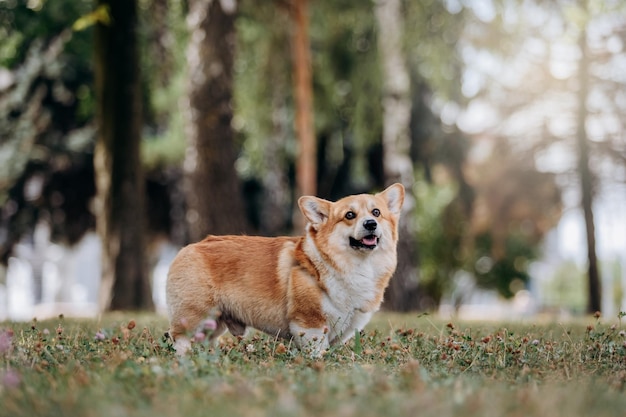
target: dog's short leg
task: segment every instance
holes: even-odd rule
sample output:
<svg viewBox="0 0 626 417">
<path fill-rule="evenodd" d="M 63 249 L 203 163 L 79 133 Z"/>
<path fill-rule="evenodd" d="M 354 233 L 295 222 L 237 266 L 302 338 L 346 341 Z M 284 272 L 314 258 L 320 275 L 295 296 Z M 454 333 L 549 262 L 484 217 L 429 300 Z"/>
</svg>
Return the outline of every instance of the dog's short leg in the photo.
<svg viewBox="0 0 626 417">
<path fill-rule="evenodd" d="M 174 346 L 177 356 L 183 356 L 191 350 L 192 340 L 197 340 L 196 338 L 198 333 L 202 333 L 203 337 L 208 334 L 208 341 L 215 347 L 217 347 L 219 343 L 219 337 L 227 331 L 227 324 L 218 319 L 216 320 L 214 329 L 204 328 L 204 324 L 196 325 L 196 335 L 186 330 L 188 323 L 187 319 L 177 326 L 172 326 L 168 332 L 169 336 L 174 342 Z"/>
<path fill-rule="evenodd" d="M 303 351 L 311 355 L 311 357 L 318 358 L 326 351 L 329 346 L 328 335 L 328 330 L 326 327 L 320 328 L 305 328 L 293 322 L 290 325 L 290 331 L 297 346 Z"/>
<path fill-rule="evenodd" d="M 191 348 L 191 342 L 189 338 L 185 336 L 178 336 L 175 341 L 174 346 L 176 353 L 177 356 L 184 356 Z"/>
</svg>

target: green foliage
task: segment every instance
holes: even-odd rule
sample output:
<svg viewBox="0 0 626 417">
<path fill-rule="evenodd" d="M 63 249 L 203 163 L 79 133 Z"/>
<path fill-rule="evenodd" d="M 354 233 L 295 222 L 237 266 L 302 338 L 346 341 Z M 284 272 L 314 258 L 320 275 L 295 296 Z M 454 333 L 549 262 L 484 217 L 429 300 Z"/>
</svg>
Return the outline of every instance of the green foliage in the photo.
<svg viewBox="0 0 626 417">
<path fill-rule="evenodd" d="M 462 105 L 465 100 L 462 95 L 459 81 L 462 77 L 463 67 L 457 48 L 457 44 L 465 27 L 466 9 L 461 7 L 453 13 L 449 11 L 447 2 L 428 0 L 430 1 L 408 1 L 404 2 L 406 16 L 405 35 L 405 47 L 410 65 L 420 78 L 426 81 L 431 89 L 443 100 L 451 100 Z"/>
<path fill-rule="evenodd" d="M 351 167 L 350 177 L 355 184 L 361 187 L 371 187 L 371 180 L 367 165 L 367 152 L 373 146 L 379 143 L 382 135 L 382 82 L 377 47 L 376 23 L 372 4 L 354 1 L 312 3 L 311 21 L 315 23 L 311 28 L 315 97 L 316 130 L 322 134 L 330 137 L 329 143 L 337 145 L 327 147 L 326 160 L 335 166 L 342 162 L 336 157 L 350 151 Z M 326 16 L 336 17 L 329 21 Z"/>
<path fill-rule="evenodd" d="M 415 221 L 415 230 L 420 256 L 420 283 L 437 302 L 446 291 L 450 290 L 453 275 L 462 265 L 461 247 L 462 233 L 465 228 L 459 223 L 463 220 L 457 216 L 453 218 L 447 218 L 446 214 L 450 213 L 457 195 L 457 191 L 453 184 L 443 185 L 434 185 L 422 180 L 415 181 L 413 192 L 416 198 Z"/>
<path fill-rule="evenodd" d="M 92 68 L 93 49 L 92 26 L 97 23 L 107 21 L 106 8 L 94 8 L 95 2 L 91 0 L 57 0 L 51 1 L 0 1 L 0 38 L 4 39 L 0 47 L 0 66 L 20 72 L 19 66 L 33 67 L 27 65 L 29 55 L 42 54 L 41 49 L 62 33 L 66 33 L 67 39 L 62 46 L 62 52 L 42 69 L 44 78 L 65 94 L 63 104 L 71 103 L 71 115 L 53 102 L 47 104 L 53 115 L 59 114 L 66 119 L 62 123 L 81 126 L 92 123 L 95 106 Z M 178 108 L 180 97 L 184 95 L 186 30 L 184 2 L 176 0 L 166 1 L 147 0 L 139 2 L 141 10 L 139 30 L 144 101 L 145 145 L 143 150 L 145 163 L 151 168 L 179 163 L 183 159 L 185 145 L 182 112 L 171 110 Z M 62 152 L 72 145 L 70 140 L 53 145 Z M 83 142 L 82 151 L 91 149 L 93 137 Z M 28 77 L 21 76 L 18 81 L 21 85 L 31 81 Z M 30 91 L 32 87 L 23 86 L 15 91 Z M 19 136 L 19 130 L 11 128 L 15 136 Z"/>
<path fill-rule="evenodd" d="M 187 73 L 185 52 L 188 38 L 188 33 L 185 23 L 185 2 L 180 0 L 141 0 L 139 4 L 140 14 L 139 31 L 141 43 L 140 51 L 141 59 L 142 89 L 144 97 L 144 131 L 142 147 L 142 160 L 148 169 L 156 169 L 178 165 L 182 162 L 187 144 L 185 137 L 184 114 L 180 111 L 181 105 L 180 100 L 185 96 Z"/>
<path fill-rule="evenodd" d="M 280 141 L 279 160 L 295 161 L 295 135 L 293 131 L 293 122 L 291 68 L 291 54 L 289 34 L 290 20 L 287 12 L 272 2 L 243 1 L 240 5 L 240 14 L 236 22 L 237 36 L 237 50 L 234 66 L 234 99 L 235 111 L 233 125 L 241 142 L 241 152 L 237 167 L 240 174 L 245 178 L 262 178 L 267 172 L 265 149 L 270 141 Z"/>
<path fill-rule="evenodd" d="M 74 22 L 81 17 L 88 14 L 93 4 L 93 0 L 60 0 L 50 1 L 40 0 L 26 1 L 9 0 L 0 2 L 0 37 L 3 41 L 0 46 L 0 67 L 13 68 L 23 62 L 32 43 L 37 39 L 47 39 L 71 27 Z M 90 57 L 86 48 L 87 44 L 83 36 L 79 36 L 67 46 L 68 55 L 76 58 L 89 59 Z"/>
<path fill-rule="evenodd" d="M 90 27 L 99 23 L 106 25 L 111 25 L 110 9 L 108 5 L 101 4 L 92 12 L 82 16 L 73 23 L 72 29 L 76 31 L 80 31 Z"/>
<path fill-rule="evenodd" d="M 94 135 L 92 124 L 94 105 L 91 66 L 93 44 L 91 25 L 106 18 L 93 0 L 0 0 L 0 65 L 17 73 L 30 57 L 44 56 L 45 47 L 62 32 L 68 37 L 61 54 L 40 71 L 20 79 L 20 92 L 38 91 L 32 86 L 45 80 L 51 98 L 61 95 L 70 107 L 41 99 L 47 105 L 40 111 L 29 95 L 16 96 L 16 105 L 0 115 L 0 132 L 10 138 L 0 145 L 0 162 L 11 161 L 12 171 L 6 175 L 0 165 L 0 203 L 8 198 L 4 191 L 15 184 L 30 159 L 46 163 L 52 154 L 61 154 L 66 160 L 91 151 Z M 370 190 L 378 179 L 372 160 L 380 156 L 382 130 L 381 79 L 374 2 L 355 0 L 310 2 L 309 6 L 316 132 L 320 142 L 318 159 L 324 170 L 320 177 L 321 189 L 329 194 L 335 183 L 341 183 L 342 190 Z M 293 125 L 290 35 L 293 23 L 283 2 L 238 1 L 237 36 L 234 82 L 234 117 L 232 122 L 239 144 L 238 173 L 245 179 L 261 182 L 277 171 L 284 176 L 281 183 L 287 188 L 295 165 L 296 147 Z M 459 39 L 467 29 L 465 20 L 471 12 L 464 7 L 453 8 L 455 2 L 427 1 L 403 1 L 405 21 L 404 48 L 416 87 L 414 102 L 413 158 L 432 164 L 463 166 L 466 149 L 456 146 L 461 140 L 440 134 L 440 120 L 431 113 L 448 101 L 460 108 L 464 103 L 460 82 L 464 69 L 459 56 Z M 507 297 L 527 281 L 526 264 L 535 254 L 534 244 L 515 236 L 507 238 L 505 258 L 494 262 L 490 238 L 482 235 L 474 246 L 466 241 L 470 220 L 462 218 L 459 184 L 429 185 L 419 180 L 414 191 L 417 196 L 416 230 L 420 256 L 421 284 L 435 301 L 448 289 L 454 272 L 461 268 L 476 270 L 480 286 L 495 287 Z M 138 0 L 144 123 L 141 159 L 151 171 L 181 164 L 186 148 L 184 117 L 179 105 L 186 92 L 187 1 L 181 0 Z M 41 132 L 31 133 L 34 126 L 46 126 Z M 280 201 L 288 212 L 294 204 Z M 285 199 L 292 194 L 291 188 L 280 195 Z M 20 115 L 19 124 L 7 115 Z M 30 117 L 29 106 L 37 116 Z M 257 204 L 252 211 L 261 213 Z"/>
<path fill-rule="evenodd" d="M 516 292 L 524 288 L 530 279 L 527 270 L 529 262 L 537 256 L 537 247 L 521 234 L 511 233 L 506 237 L 504 253 L 498 257 L 493 257 L 493 242 L 491 234 L 485 233 L 477 237 L 475 241 L 475 250 L 470 262 L 473 262 L 473 270 L 478 285 L 485 288 L 494 288 L 503 296 L 507 298 L 514 296 Z"/>
<path fill-rule="evenodd" d="M 28 72 L 28 68 L 18 68 L 27 65 L 31 54 L 30 67 L 35 66 L 37 60 L 31 55 L 39 53 L 51 42 L 63 33 L 68 32 L 74 22 L 89 12 L 93 1 L 81 0 L 54 1 L 0 1 L 0 37 L 3 41 L 0 46 L 0 66 L 20 73 L 24 71 Z M 53 62 L 47 62 L 47 57 L 40 57 L 39 60 L 46 63 L 41 75 L 49 81 L 55 89 L 55 98 L 65 104 L 76 100 L 79 110 L 75 116 L 75 120 L 66 120 L 65 124 L 76 125 L 83 125 L 89 121 L 93 112 L 93 94 L 91 90 L 91 74 L 90 65 L 92 50 L 91 34 L 89 30 L 65 35 L 67 39 L 62 46 L 62 51 Z M 18 77 L 17 86 L 28 81 L 28 77 Z"/>
<path fill-rule="evenodd" d="M 328 145 L 321 159 L 334 173 L 345 159 L 350 159 L 352 169 L 346 181 L 371 186 L 366 164 L 368 148 L 380 142 L 382 126 L 380 94 L 380 79 L 375 34 L 375 22 L 371 4 L 352 0 L 339 2 L 313 2 L 310 6 L 310 34 L 314 96 L 314 121 L 318 137 L 326 137 Z M 245 177 L 261 178 L 267 171 L 265 150 L 269 141 L 279 141 L 282 160 L 292 163 L 296 153 L 293 128 L 290 29 L 293 23 L 287 11 L 272 2 L 244 2 L 237 23 L 238 42 L 235 69 L 235 99 L 236 111 L 234 125 L 243 140 L 238 170 Z"/>
<path fill-rule="evenodd" d="M 626 337 L 621 325 L 573 323 L 563 326 L 448 323 L 421 317 L 382 315 L 355 339 L 344 346 L 333 347 L 321 360 L 308 359 L 288 343 L 255 333 L 243 338 L 224 337 L 218 349 L 196 342 L 189 357 L 178 358 L 162 335 L 166 325 L 163 319 L 143 315 L 133 320 L 122 316 L 104 317 L 102 322 L 77 321 L 61 319 L 27 324 L 5 323 L 0 325 L 0 415 L 23 416 L 39 415 L 90 416 L 213 415 L 301 415 L 394 416 L 409 415 L 434 416 L 463 414 L 469 416 L 500 415 L 532 415 L 605 416 L 620 414 L 626 406 Z"/>
<path fill-rule="evenodd" d="M 3 139 L 0 145 L 0 204 L 4 204 L 8 198 L 10 190 L 22 177 L 29 166 L 38 165 L 43 171 L 69 165 L 68 161 L 78 158 L 90 150 L 94 131 L 88 127 L 93 113 L 93 95 L 90 65 L 92 46 L 89 31 L 73 33 L 69 29 L 75 20 L 88 11 L 90 2 L 78 1 L 30 2 L 18 1 L 0 1 L 0 36 L 3 40 L 0 46 L 0 69 L 4 83 L 0 92 L 0 135 Z M 16 231 L 20 235 L 22 226 L 14 224 Z"/>
</svg>

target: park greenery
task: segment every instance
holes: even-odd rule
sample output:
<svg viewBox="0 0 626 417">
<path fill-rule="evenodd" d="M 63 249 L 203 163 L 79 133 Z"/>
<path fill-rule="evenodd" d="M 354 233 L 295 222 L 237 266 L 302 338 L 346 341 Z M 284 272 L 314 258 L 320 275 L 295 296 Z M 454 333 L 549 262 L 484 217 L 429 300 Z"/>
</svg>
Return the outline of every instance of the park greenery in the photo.
<svg viewBox="0 0 626 417">
<path fill-rule="evenodd" d="M 328 416 L 408 416 L 519 416 L 610 416 L 621 415 L 626 407 L 626 335 L 621 315 L 615 318 L 594 317 L 572 322 L 512 323 L 444 321 L 425 315 L 386 314 L 379 316 L 349 343 L 331 348 L 322 359 L 311 359 L 288 343 L 257 332 L 239 338 L 223 337 L 218 348 L 208 346 L 197 334 L 192 354 L 178 358 L 164 334 L 167 324 L 163 318 L 152 315 L 107 314 L 98 320 L 80 321 L 60 317 L 52 320 L 0 324 L 0 416 L 62 415 L 66 416 L 155 415 L 185 416 L 224 415 L 253 416 Z"/>
<path fill-rule="evenodd" d="M 616 0 L 403 1 L 390 34 L 401 34 L 398 51 L 381 51 L 381 8 L 393 1 L 317 0 L 308 3 L 316 161 L 316 194 L 328 199 L 381 189 L 389 180 L 384 141 L 390 99 L 409 105 L 408 148 L 392 150 L 410 160 L 406 229 L 402 229 L 401 267 L 394 280 L 407 300 L 387 300 L 386 310 L 431 310 L 452 293 L 459 276 L 470 276 L 476 285 L 510 298 L 529 284 L 531 262 L 540 257 L 545 236 L 560 220 L 565 200 L 579 199 L 593 238 L 593 197 L 608 184 L 625 181 L 623 133 L 626 120 L 624 3 Z M 385 311 L 345 345 L 331 347 L 320 360 L 309 358 L 287 341 L 252 331 L 243 337 L 224 336 L 217 347 L 206 344 L 207 326 L 192 335 L 196 341 L 190 355 L 178 358 L 166 334 L 168 320 L 151 312 L 106 313 L 88 321 L 64 317 L 20 323 L 0 321 L 0 416 L 152 416 L 156 415 L 319 416 L 616 416 L 626 411 L 626 314 L 583 316 L 557 321 L 550 315 L 512 322 L 469 322 L 452 314 L 451 320 L 416 312 L 403 314 Z M 242 197 L 241 232 L 269 235 L 298 232 L 294 215 L 299 145 L 296 132 L 292 40 L 295 27 L 292 7 L 301 0 L 239 0 L 206 2 L 214 8 L 236 3 L 236 16 L 213 24 L 229 36 L 210 38 L 206 45 L 232 54 L 232 87 L 225 111 L 229 138 L 213 138 L 217 151 L 232 146 L 237 187 L 218 194 L 208 185 L 188 187 L 190 158 L 197 150 L 190 141 L 191 65 L 221 70 L 189 54 L 191 41 L 198 40 L 198 0 L 0 0 L 0 286 L 5 283 L 5 267 L 18 242 L 37 242 L 41 223 L 50 225 L 50 241 L 71 247 L 104 220 L 96 198 L 99 172 L 93 161 L 103 124 L 99 116 L 106 85 L 96 88 L 103 39 L 116 33 L 113 6 L 135 11 L 137 20 L 128 27 L 136 52 L 140 114 L 131 115 L 139 127 L 141 181 L 145 179 L 145 250 L 130 255 L 141 261 L 156 254 L 158 243 L 167 240 L 178 246 L 188 243 L 199 213 L 189 209 L 190 195 L 218 205 Z M 597 311 L 593 293 L 595 254 L 591 238 L 587 272 L 574 260 L 563 263 L 552 278 L 540 281 L 546 305 L 579 313 Z M 403 56 L 399 72 L 408 75 L 407 89 L 391 94 L 383 56 Z M 622 264 L 604 262 L 602 271 L 616 277 L 610 292 L 619 312 L 623 303 Z M 222 209 L 222 224 L 241 214 Z M 33 273 L 41 273 L 42 261 L 33 256 Z M 149 304 L 118 305 L 136 310 Z"/>
<path fill-rule="evenodd" d="M 590 200 L 605 181 L 621 181 L 625 159 L 620 130 L 624 123 L 623 76 L 616 70 L 624 56 L 623 3 L 612 1 L 493 1 L 487 2 L 434 1 L 402 2 L 402 54 L 411 83 L 407 96 L 411 105 L 409 154 L 412 170 L 409 192 L 415 201 L 406 216 L 411 269 L 402 269 L 395 281 L 404 280 L 417 287 L 409 304 L 399 309 L 433 309 L 452 288 L 459 271 L 471 274 L 479 287 L 494 289 L 508 299 L 529 283 L 529 264 L 540 256 L 543 238 L 559 221 L 563 207 L 562 194 L 580 188 L 587 223 L 594 226 Z M 241 193 L 213 195 L 211 189 L 184 189 L 185 162 L 192 149 L 186 117 L 189 75 L 190 11 L 197 2 L 181 0 L 137 0 L 137 27 L 141 100 L 141 162 L 146 182 L 146 241 L 156 241 L 163 236 L 180 246 L 190 241 L 189 193 L 218 204 L 242 195 L 246 224 L 242 231 L 271 235 L 294 233 L 294 207 L 298 144 L 295 133 L 291 40 L 294 29 L 289 1 L 238 1 L 232 71 L 232 144 L 236 153 L 235 166 Z M 93 163 L 97 137 L 94 31 L 111 23 L 106 0 L 0 0 L 0 206 L 0 258 L 5 265 L 17 241 L 33 236 L 36 223 L 49 222 L 52 240 L 71 246 L 103 219 L 93 205 L 98 174 Z M 308 5 L 318 196 L 334 199 L 350 193 L 379 190 L 387 181 L 382 142 L 386 95 L 375 1 L 313 1 Z M 557 277 L 558 283 L 544 288 L 561 295 L 552 297 L 578 311 L 599 309 L 578 291 L 557 290 L 567 278 Z M 544 162 L 560 151 L 570 154 L 570 165 L 554 167 Z M 595 255 L 590 253 L 588 276 L 597 275 Z M 489 120 L 474 120 L 476 107 L 485 109 Z M 582 276 L 577 266 L 567 265 L 567 275 Z M 224 222 L 236 213 L 222 212 Z"/>
</svg>

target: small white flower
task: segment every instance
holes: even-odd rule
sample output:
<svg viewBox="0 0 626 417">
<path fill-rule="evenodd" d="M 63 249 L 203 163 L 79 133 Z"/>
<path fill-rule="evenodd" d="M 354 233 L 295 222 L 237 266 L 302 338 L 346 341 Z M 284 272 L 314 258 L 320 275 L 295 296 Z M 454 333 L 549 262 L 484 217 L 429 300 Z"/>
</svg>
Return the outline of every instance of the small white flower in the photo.
<svg viewBox="0 0 626 417">
<path fill-rule="evenodd" d="M 252 353 L 256 351 L 256 350 L 253 344 L 248 344 L 246 347 L 246 351 L 250 353 Z"/>
</svg>

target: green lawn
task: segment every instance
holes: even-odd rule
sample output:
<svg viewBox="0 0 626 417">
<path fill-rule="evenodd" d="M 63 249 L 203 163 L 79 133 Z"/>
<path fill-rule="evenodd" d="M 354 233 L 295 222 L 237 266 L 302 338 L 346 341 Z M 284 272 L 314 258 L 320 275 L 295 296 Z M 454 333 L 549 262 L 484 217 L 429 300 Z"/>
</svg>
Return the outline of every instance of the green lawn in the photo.
<svg viewBox="0 0 626 417">
<path fill-rule="evenodd" d="M 446 322 L 428 316 L 379 314 L 361 335 L 345 346 L 333 348 L 322 360 L 309 359 L 290 346 L 265 335 L 253 334 L 243 339 L 223 338 L 221 347 L 215 350 L 201 344 L 195 346 L 193 354 L 181 359 L 175 356 L 171 347 L 163 338 L 168 323 L 161 317 L 143 314 L 109 315 L 99 321 L 79 321 L 61 318 L 33 323 L 0 323 L 0 416 L 284 416 L 307 415 L 349 416 L 580 416 L 626 416 L 626 345 L 625 326 L 616 318 L 587 319 L 572 323 L 482 323 Z"/>
</svg>

